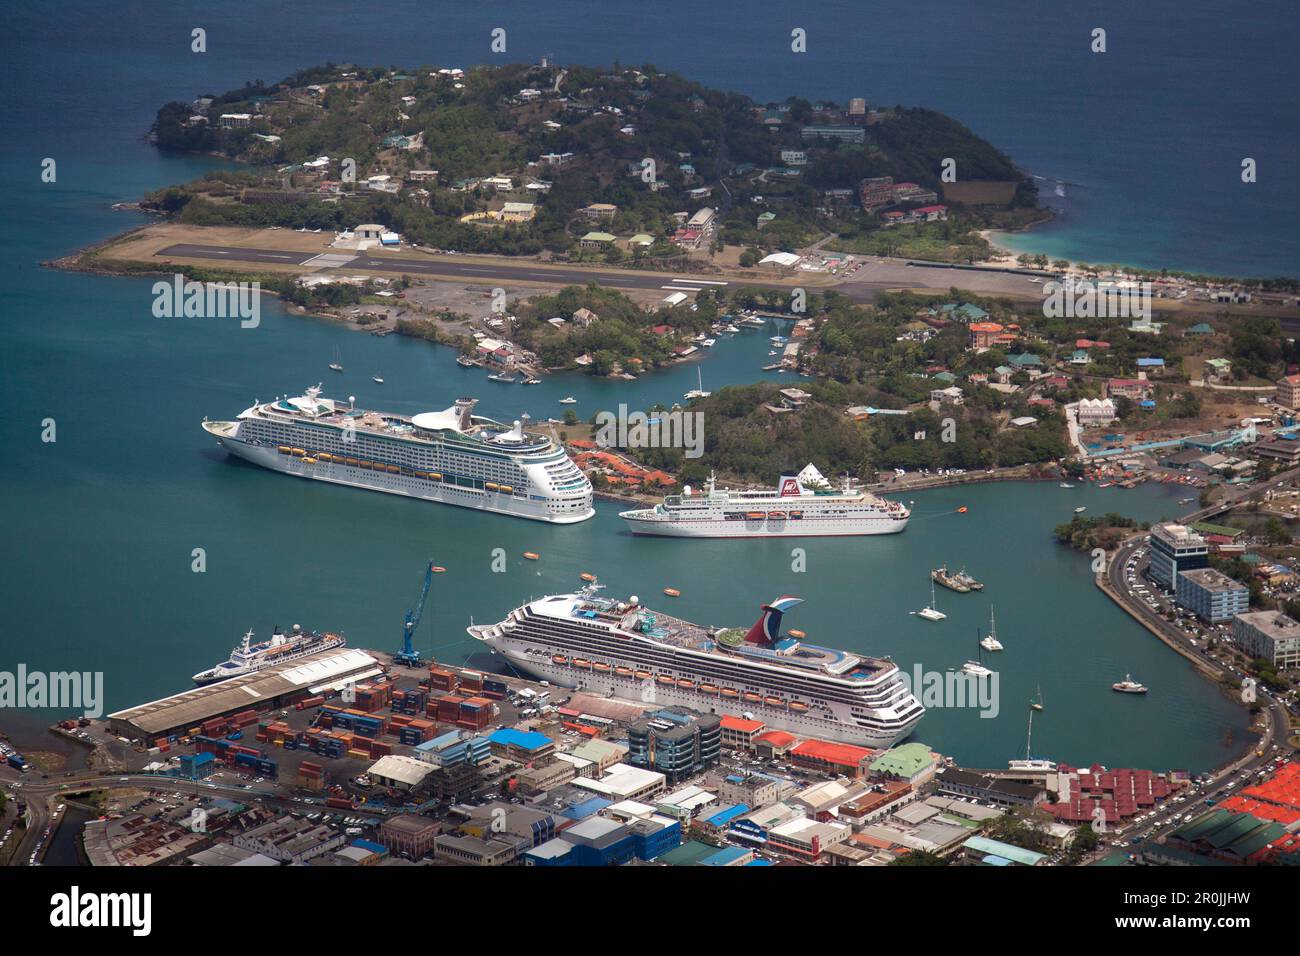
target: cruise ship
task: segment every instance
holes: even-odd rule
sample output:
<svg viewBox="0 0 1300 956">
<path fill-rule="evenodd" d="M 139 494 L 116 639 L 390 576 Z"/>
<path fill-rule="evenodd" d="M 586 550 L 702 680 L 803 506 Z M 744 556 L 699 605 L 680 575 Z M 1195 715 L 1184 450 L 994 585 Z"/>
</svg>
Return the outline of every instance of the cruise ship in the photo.
<svg viewBox="0 0 1300 956">
<path fill-rule="evenodd" d="M 272 470 L 312 479 L 559 524 L 577 523 L 594 516 L 592 484 L 561 447 L 545 436 L 528 434 L 519 420 L 509 426 L 471 414 L 477 400 L 462 398 L 445 410 L 410 416 L 357 409 L 354 405 L 322 397 L 319 384 L 300 396 L 251 405 L 233 421 L 203 421 L 203 428 L 231 453 Z"/>
<path fill-rule="evenodd" d="M 688 485 L 681 495 L 671 495 L 652 508 L 620 512 L 633 534 L 690 537 L 770 537 L 875 535 L 901 532 L 906 526 L 911 513 L 905 505 L 845 486 L 841 491 L 834 491 L 811 463 L 798 476 L 783 476 L 776 489 L 742 490 L 719 489 L 712 474 L 701 493 L 692 494 Z"/>
<path fill-rule="evenodd" d="M 294 625 L 290 634 L 285 634 L 276 627 L 270 640 L 254 644 L 252 630 L 245 634 L 240 645 L 234 648 L 229 659 L 209 669 L 196 674 L 192 678 L 195 684 L 205 685 L 255 672 L 267 667 L 294 660 L 308 655 L 342 646 L 347 642 L 342 635 L 328 632 L 305 631 L 298 625 Z"/>
<path fill-rule="evenodd" d="M 504 655 L 516 668 L 557 685 L 613 698 L 689 707 L 705 713 L 744 715 L 798 735 L 883 749 L 908 736 L 925 713 L 893 662 L 811 644 L 797 631 L 782 635 L 780 629 L 783 614 L 803 601 L 788 595 L 762 607 L 762 615 L 750 629 L 701 626 L 643 607 L 634 595 L 623 602 L 598 595 L 596 584 L 576 593 L 545 597 L 514 609 L 501 623 L 469 626 L 469 633 Z"/>
</svg>

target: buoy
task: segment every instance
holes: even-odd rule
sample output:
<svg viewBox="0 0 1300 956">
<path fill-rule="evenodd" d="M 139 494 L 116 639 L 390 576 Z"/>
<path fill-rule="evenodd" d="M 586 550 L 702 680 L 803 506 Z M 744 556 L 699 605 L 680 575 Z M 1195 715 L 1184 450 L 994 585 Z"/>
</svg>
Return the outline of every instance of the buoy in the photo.
<svg viewBox="0 0 1300 956">
<path fill-rule="evenodd" d="M 669 588 L 664 588 L 663 593 L 668 596 L 673 597 L 679 597 L 681 592 L 675 588 L 667 587 Z"/>
<path fill-rule="evenodd" d="M 523 553 L 523 557 L 529 560 L 538 560 L 540 556 L 539 554 L 535 552 L 528 551 Z"/>
<path fill-rule="evenodd" d="M 596 575 L 589 572 L 583 572 L 579 575 L 582 580 L 590 582 L 594 582 L 596 579 Z"/>
<path fill-rule="evenodd" d="M 958 509 L 958 513 L 963 513 L 963 514 L 968 512 L 968 508 L 965 506 L 963 506 Z"/>
</svg>

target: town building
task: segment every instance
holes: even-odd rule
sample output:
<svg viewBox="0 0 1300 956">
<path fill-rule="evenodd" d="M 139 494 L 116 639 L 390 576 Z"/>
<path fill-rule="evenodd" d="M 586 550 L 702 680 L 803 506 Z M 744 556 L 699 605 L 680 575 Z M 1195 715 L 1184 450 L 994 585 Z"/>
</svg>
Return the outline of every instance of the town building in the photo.
<svg viewBox="0 0 1300 956">
<path fill-rule="evenodd" d="M 1208 545 L 1203 537 L 1184 525 L 1169 523 L 1152 525 L 1150 536 L 1150 553 L 1147 574 L 1156 584 L 1168 591 L 1175 591 L 1178 573 L 1209 567 Z"/>
<path fill-rule="evenodd" d="M 1084 398 L 1079 401 L 1077 408 L 1077 417 L 1081 427 L 1103 426 L 1111 423 L 1118 417 L 1114 401 L 1110 398 L 1100 399 Z"/>
<path fill-rule="evenodd" d="M 801 138 L 805 140 L 828 139 L 846 143 L 859 144 L 864 144 L 866 140 L 865 129 L 855 126 L 810 125 L 805 127 L 800 131 Z"/>
<path fill-rule="evenodd" d="M 1294 374 L 1283 377 L 1277 381 L 1274 399 L 1276 403 L 1286 408 L 1294 410 L 1300 409 L 1300 374 Z"/>
<path fill-rule="evenodd" d="M 1300 623 L 1279 611 L 1239 612 L 1233 621 L 1233 636 L 1239 648 L 1253 659 L 1267 660 L 1280 670 L 1300 667 Z"/>
<path fill-rule="evenodd" d="M 1215 569 L 1209 567 L 1178 572 L 1175 603 L 1191 611 L 1205 623 L 1216 624 L 1230 622 L 1236 615 L 1249 611 L 1249 588 Z"/>
<path fill-rule="evenodd" d="M 236 847 L 258 853 L 282 863 L 301 864 L 343 845 L 345 836 L 341 830 L 334 830 L 322 824 L 314 824 L 304 819 L 282 817 L 234 837 L 233 843 Z"/>
<path fill-rule="evenodd" d="M 721 750 L 721 719 L 715 715 L 698 714 L 685 708 L 665 708 L 633 723 L 628 729 L 628 762 L 634 766 L 650 768 L 664 775 L 670 785 L 697 774 L 718 762 Z"/>
<path fill-rule="evenodd" d="M 417 860 L 432 851 L 435 839 L 441 832 L 442 826 L 441 822 L 428 817 L 411 814 L 401 814 L 384 820 L 379 829 L 379 840 L 393 854 L 403 854 Z"/>
</svg>

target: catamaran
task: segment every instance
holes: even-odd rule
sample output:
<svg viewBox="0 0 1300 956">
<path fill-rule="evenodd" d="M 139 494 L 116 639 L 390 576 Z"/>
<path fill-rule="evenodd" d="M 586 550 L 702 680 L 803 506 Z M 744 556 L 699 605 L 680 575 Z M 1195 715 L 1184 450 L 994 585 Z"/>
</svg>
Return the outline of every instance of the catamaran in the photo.
<svg viewBox="0 0 1300 956">
<path fill-rule="evenodd" d="M 947 615 L 937 610 L 937 603 L 935 595 L 934 582 L 932 578 L 931 583 L 931 601 L 929 605 L 918 611 L 912 612 L 914 615 L 929 621 L 939 621 L 945 619 Z"/>
</svg>

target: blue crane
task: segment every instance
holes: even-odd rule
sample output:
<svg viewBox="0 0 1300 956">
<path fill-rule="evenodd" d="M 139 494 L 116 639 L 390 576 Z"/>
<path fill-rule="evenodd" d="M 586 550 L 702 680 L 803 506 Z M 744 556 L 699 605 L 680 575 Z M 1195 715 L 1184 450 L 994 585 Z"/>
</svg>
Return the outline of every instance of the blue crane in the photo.
<svg viewBox="0 0 1300 956">
<path fill-rule="evenodd" d="M 394 662 L 403 666 L 418 667 L 421 663 L 420 655 L 414 650 L 413 635 L 420 622 L 425 602 L 429 593 L 434 572 L 439 574 L 446 569 L 436 566 L 431 561 L 426 570 L 419 600 L 414 609 L 408 609 L 405 616 L 401 651 L 394 656 Z"/>
</svg>

